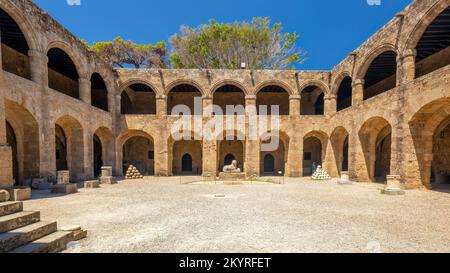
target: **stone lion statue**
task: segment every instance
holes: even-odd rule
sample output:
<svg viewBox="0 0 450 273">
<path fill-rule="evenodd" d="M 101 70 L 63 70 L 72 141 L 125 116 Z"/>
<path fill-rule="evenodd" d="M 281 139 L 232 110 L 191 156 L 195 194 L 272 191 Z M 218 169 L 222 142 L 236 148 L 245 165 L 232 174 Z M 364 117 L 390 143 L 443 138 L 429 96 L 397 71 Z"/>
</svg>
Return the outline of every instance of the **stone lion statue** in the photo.
<svg viewBox="0 0 450 273">
<path fill-rule="evenodd" d="M 240 168 L 236 167 L 238 166 L 238 162 L 235 160 L 233 160 L 231 165 L 228 165 L 224 166 L 223 171 L 225 173 L 239 173 L 241 172 Z"/>
</svg>

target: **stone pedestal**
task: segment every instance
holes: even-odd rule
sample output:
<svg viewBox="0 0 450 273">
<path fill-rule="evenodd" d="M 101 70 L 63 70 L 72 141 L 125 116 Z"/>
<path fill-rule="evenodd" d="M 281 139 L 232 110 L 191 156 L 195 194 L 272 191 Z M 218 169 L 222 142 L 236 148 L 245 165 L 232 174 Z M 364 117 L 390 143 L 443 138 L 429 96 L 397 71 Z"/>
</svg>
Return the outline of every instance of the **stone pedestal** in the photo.
<svg viewBox="0 0 450 273">
<path fill-rule="evenodd" d="M 100 181 L 98 180 L 92 180 L 90 181 L 85 181 L 84 186 L 86 188 L 100 188 Z"/>
<path fill-rule="evenodd" d="M 349 178 L 349 173 L 347 172 L 342 172 L 341 175 L 341 177 L 339 181 L 338 182 L 339 185 L 351 185 L 352 183 Z"/>
<path fill-rule="evenodd" d="M 66 184 L 70 183 L 70 172 L 67 170 L 63 170 L 65 171 L 57 171 L 57 184 Z"/>
<path fill-rule="evenodd" d="M 23 201 L 31 199 L 31 188 L 29 187 L 14 187 L 16 188 L 8 189 L 9 195 L 10 193 L 10 201 Z"/>
<path fill-rule="evenodd" d="M 112 176 L 113 170 L 112 166 L 105 166 L 101 167 L 101 176 L 104 177 L 108 177 Z"/>
<path fill-rule="evenodd" d="M 400 176 L 398 175 L 388 175 L 387 178 L 387 188 L 383 190 L 382 189 L 382 194 L 393 195 L 404 195 L 405 193 L 405 191 L 401 189 Z"/>
<path fill-rule="evenodd" d="M 78 192 L 78 188 L 76 184 L 73 184 L 70 183 L 66 184 L 60 184 L 54 185 L 51 191 L 52 193 L 57 194 L 69 194 L 76 193 Z"/>
<path fill-rule="evenodd" d="M 41 178 L 34 178 L 36 179 L 32 179 L 31 184 L 32 188 L 38 190 L 47 190 L 51 188 L 51 184 L 46 181 L 45 179 Z"/>
<path fill-rule="evenodd" d="M 246 176 L 245 173 L 231 173 L 221 172 L 219 175 L 219 180 L 224 181 L 241 181 L 245 180 Z"/>
<path fill-rule="evenodd" d="M 100 183 L 103 184 L 117 184 L 117 182 L 116 178 L 115 178 L 111 176 L 107 177 L 101 177 L 100 179 Z"/>
</svg>

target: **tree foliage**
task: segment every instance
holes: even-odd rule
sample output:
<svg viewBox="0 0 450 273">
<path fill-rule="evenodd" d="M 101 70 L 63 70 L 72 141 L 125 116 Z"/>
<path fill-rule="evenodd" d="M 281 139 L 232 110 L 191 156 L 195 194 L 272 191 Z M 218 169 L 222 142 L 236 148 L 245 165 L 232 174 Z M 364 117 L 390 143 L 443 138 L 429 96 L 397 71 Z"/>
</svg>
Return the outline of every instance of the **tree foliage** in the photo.
<svg viewBox="0 0 450 273">
<path fill-rule="evenodd" d="M 168 68 L 168 52 L 166 43 L 162 41 L 155 44 L 156 45 L 148 44 L 137 44 L 131 41 L 124 41 L 121 37 L 117 37 L 112 41 L 96 42 L 88 48 L 97 54 L 108 63 L 114 67 L 121 67 L 132 66 L 136 68 Z"/>
<path fill-rule="evenodd" d="M 237 69 L 241 68 L 241 64 L 245 63 L 247 68 L 252 69 L 290 69 L 302 61 L 302 56 L 301 52 L 297 47 L 297 43 L 299 36 L 295 33 L 284 33 L 282 25 L 278 23 L 272 25 L 269 18 L 256 17 L 250 22 L 219 23 L 212 19 L 208 24 L 195 28 L 183 26 L 179 32 L 170 38 L 170 42 L 172 49 L 172 53 L 170 57 L 171 63 L 174 68 L 222 69 Z"/>
</svg>

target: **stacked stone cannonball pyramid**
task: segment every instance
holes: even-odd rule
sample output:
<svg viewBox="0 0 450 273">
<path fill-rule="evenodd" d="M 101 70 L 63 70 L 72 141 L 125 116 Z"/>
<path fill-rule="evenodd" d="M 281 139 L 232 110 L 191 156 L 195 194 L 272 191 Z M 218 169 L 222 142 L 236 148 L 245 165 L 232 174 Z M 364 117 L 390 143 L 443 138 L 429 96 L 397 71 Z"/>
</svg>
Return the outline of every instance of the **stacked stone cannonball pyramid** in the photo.
<svg viewBox="0 0 450 273">
<path fill-rule="evenodd" d="M 135 166 L 131 165 L 130 165 L 126 173 L 125 178 L 128 179 L 141 179 L 145 178 L 143 176 L 138 170 Z"/>
<path fill-rule="evenodd" d="M 330 180 L 331 178 L 329 174 L 320 166 L 318 166 L 316 172 L 313 174 L 312 179 L 313 180 L 322 181 L 326 180 Z"/>
</svg>

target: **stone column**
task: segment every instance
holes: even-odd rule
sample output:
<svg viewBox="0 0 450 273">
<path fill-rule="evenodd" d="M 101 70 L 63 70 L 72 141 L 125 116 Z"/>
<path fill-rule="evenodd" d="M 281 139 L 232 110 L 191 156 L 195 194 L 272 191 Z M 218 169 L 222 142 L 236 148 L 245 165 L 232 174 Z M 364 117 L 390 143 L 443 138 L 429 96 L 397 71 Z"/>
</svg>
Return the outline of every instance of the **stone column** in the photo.
<svg viewBox="0 0 450 273">
<path fill-rule="evenodd" d="M 84 164 L 83 168 L 84 178 L 86 180 L 90 180 L 94 178 L 94 168 L 93 149 L 94 151 L 93 144 L 93 133 L 88 129 L 83 130 L 84 150 L 83 154 L 84 160 L 83 159 Z"/>
<path fill-rule="evenodd" d="M 166 116 L 167 114 L 167 96 L 165 95 L 157 95 L 156 98 L 156 115 L 159 116 Z"/>
<path fill-rule="evenodd" d="M 398 75 L 397 80 L 399 84 L 404 84 L 415 79 L 415 67 L 417 51 L 413 49 L 409 49 L 401 56 L 400 57 L 398 61 Z"/>
<path fill-rule="evenodd" d="M 217 151 L 218 149 L 216 140 L 203 140 L 203 144 L 202 147 L 203 153 L 202 157 L 203 163 L 202 162 L 203 168 L 203 176 L 215 177 L 216 176 L 218 171 L 217 158 Z"/>
<path fill-rule="evenodd" d="M 303 158 L 302 154 L 303 148 L 303 142 L 300 138 L 299 140 L 298 137 L 294 136 L 290 141 L 290 142 L 288 146 L 288 150 L 286 151 L 287 155 L 286 172 L 286 176 L 291 177 L 301 177 L 303 174 Z"/>
<path fill-rule="evenodd" d="M 247 139 L 245 143 L 244 152 L 244 171 L 247 177 L 252 176 L 260 176 L 260 142 L 259 138 L 257 139 Z M 251 107 L 256 107 L 256 95 L 249 95 L 245 97 L 245 104 L 246 109 L 251 109 Z"/>
<path fill-rule="evenodd" d="M 352 105 L 355 106 L 359 105 L 363 102 L 364 94 L 364 87 L 365 83 L 364 80 L 358 79 L 356 80 L 355 80 L 352 86 Z"/>
<path fill-rule="evenodd" d="M 91 82 L 89 79 L 82 77 L 80 77 L 79 80 L 79 91 L 80 99 L 84 102 L 90 105 L 91 103 Z"/>
<path fill-rule="evenodd" d="M 339 177 L 339 171 L 336 163 L 336 159 L 333 147 L 332 146 L 331 140 L 328 140 L 327 143 L 326 148 L 326 152 L 325 156 L 324 165 L 326 169 L 331 177 Z"/>
<path fill-rule="evenodd" d="M 4 89 L 3 73 L 0 69 L 0 188 L 8 188 L 13 186 L 13 176 L 12 155 L 12 151 L 11 147 L 7 144 L 6 131 L 5 111 L 4 96 Z"/>
<path fill-rule="evenodd" d="M 327 116 L 331 116 L 335 114 L 337 110 L 336 97 L 336 95 L 330 94 L 328 95 L 326 95 L 324 99 L 324 114 Z"/>
<path fill-rule="evenodd" d="M 169 160 L 170 160 L 169 156 L 168 143 L 166 138 L 165 140 L 163 136 L 159 136 L 153 140 L 155 141 L 154 146 L 155 161 L 154 159 L 155 176 L 168 176 L 172 173 L 171 169 L 169 172 Z"/>
<path fill-rule="evenodd" d="M 290 103 L 290 116 L 299 116 L 300 114 L 300 107 L 301 96 L 299 95 L 291 95 L 289 99 Z"/>
<path fill-rule="evenodd" d="M 31 80 L 37 83 L 47 87 L 48 85 L 48 57 L 42 52 L 38 50 L 33 49 L 29 49 L 28 53 L 30 64 Z"/>
<path fill-rule="evenodd" d="M 114 91 L 108 91 L 107 98 L 108 107 L 108 111 L 114 115 L 117 111 L 116 112 L 117 107 L 116 102 Z"/>
<path fill-rule="evenodd" d="M 40 152 L 40 173 L 43 178 L 48 178 L 51 182 L 56 180 L 56 172 L 55 141 L 55 125 L 51 119 L 43 119 L 39 124 L 39 132 L 40 136 L 39 140 Z"/>
</svg>

